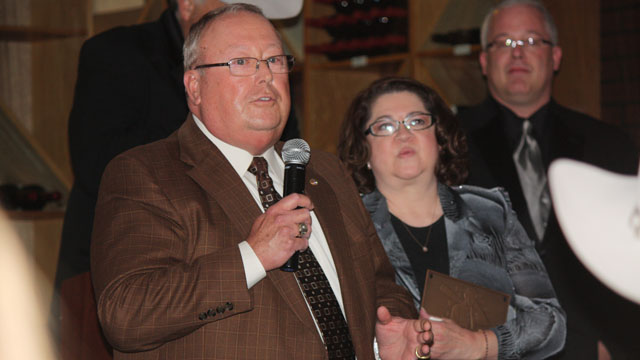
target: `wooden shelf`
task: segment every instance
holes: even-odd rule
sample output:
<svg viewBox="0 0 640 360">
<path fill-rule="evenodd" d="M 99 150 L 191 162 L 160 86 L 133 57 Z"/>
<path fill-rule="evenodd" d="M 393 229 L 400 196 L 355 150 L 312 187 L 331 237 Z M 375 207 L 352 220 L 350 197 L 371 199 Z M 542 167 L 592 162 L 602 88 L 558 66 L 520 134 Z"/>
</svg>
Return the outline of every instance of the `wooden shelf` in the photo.
<svg viewBox="0 0 640 360">
<path fill-rule="evenodd" d="M 471 56 L 480 53 L 482 49 L 480 44 L 476 44 L 472 45 L 470 44 L 462 44 L 460 45 L 452 46 L 440 48 L 420 50 L 416 51 L 415 55 L 419 57 L 452 57 Z"/>
<path fill-rule="evenodd" d="M 322 69 L 351 69 L 395 62 L 404 61 L 409 59 L 409 53 L 399 53 L 397 54 L 392 54 L 369 57 L 365 55 L 353 57 L 349 59 L 312 64 L 307 64 L 306 66 L 311 69 L 317 70 Z"/>
<path fill-rule="evenodd" d="M 470 1 L 464 0 L 407 0 L 407 49 L 401 52 L 369 57 L 363 56 L 331 62 L 325 55 L 306 51 L 303 83 L 304 108 L 302 134 L 312 147 L 335 153 L 341 124 L 349 105 L 356 95 L 373 81 L 386 76 L 400 76 L 413 78 L 436 90 L 448 104 L 467 105 L 479 102 L 485 97 L 486 85 L 476 58 L 482 48 L 478 44 L 453 46 L 433 42 L 432 33 L 446 33 L 459 29 L 469 29 L 479 27 L 484 15 L 492 5 L 493 0 Z M 334 39 L 326 29 L 305 23 L 304 43 L 311 46 L 331 43 Z M 304 19 L 316 19 L 337 14 L 334 8 L 311 0 L 304 6 Z"/>
<path fill-rule="evenodd" d="M 0 41 L 33 41 L 80 36 L 84 36 L 88 33 L 86 29 L 53 29 L 41 27 L 29 26 L 12 26 L 0 25 Z"/>
<path fill-rule="evenodd" d="M 8 211 L 6 212 L 9 218 L 13 220 L 44 220 L 59 219 L 63 219 L 65 211 L 63 210 L 53 210 L 31 211 L 21 211 Z"/>
</svg>

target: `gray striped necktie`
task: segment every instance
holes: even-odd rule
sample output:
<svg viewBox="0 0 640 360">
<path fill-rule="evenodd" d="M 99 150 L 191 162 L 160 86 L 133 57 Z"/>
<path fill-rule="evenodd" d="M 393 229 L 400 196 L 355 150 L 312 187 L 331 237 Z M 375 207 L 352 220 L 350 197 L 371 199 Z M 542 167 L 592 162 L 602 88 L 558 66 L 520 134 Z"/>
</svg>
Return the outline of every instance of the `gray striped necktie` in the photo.
<svg viewBox="0 0 640 360">
<path fill-rule="evenodd" d="M 550 196 L 545 172 L 540 149 L 538 143 L 532 135 L 532 124 L 527 118 L 523 122 L 522 136 L 518 145 L 513 155 L 514 162 L 517 170 L 520 182 L 534 228 L 539 241 L 542 241 L 546 227 L 551 205 Z"/>
</svg>

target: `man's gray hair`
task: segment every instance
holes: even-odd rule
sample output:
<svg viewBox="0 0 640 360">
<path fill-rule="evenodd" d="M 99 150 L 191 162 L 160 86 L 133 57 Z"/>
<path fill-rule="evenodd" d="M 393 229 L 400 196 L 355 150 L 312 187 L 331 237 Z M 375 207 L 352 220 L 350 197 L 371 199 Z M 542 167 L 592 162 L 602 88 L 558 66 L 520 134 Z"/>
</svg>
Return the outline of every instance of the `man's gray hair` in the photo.
<svg viewBox="0 0 640 360">
<path fill-rule="evenodd" d="M 184 71 L 189 71 L 200 57 L 200 49 L 199 45 L 201 37 L 205 30 L 210 24 L 223 15 L 226 14 L 245 12 L 257 14 L 267 20 L 262 11 L 259 7 L 253 5 L 241 3 L 237 3 L 224 6 L 211 11 L 204 15 L 199 21 L 192 25 L 186 38 L 183 47 Z"/>
<path fill-rule="evenodd" d="M 551 15 L 543 4 L 538 0 L 505 0 L 492 8 L 485 17 L 481 29 L 481 42 L 482 48 L 486 50 L 488 43 L 488 32 L 494 15 L 497 11 L 514 6 L 521 5 L 530 6 L 541 13 L 546 29 L 549 34 L 551 42 L 556 46 L 558 43 L 558 37 L 556 25 Z"/>
</svg>

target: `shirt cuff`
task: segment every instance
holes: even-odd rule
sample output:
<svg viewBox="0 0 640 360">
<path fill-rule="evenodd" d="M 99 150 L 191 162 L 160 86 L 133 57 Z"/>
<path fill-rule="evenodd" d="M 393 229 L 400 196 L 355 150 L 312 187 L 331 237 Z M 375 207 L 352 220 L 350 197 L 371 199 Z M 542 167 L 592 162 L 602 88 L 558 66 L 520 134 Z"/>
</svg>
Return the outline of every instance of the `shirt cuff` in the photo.
<svg viewBox="0 0 640 360">
<path fill-rule="evenodd" d="M 250 289 L 251 288 L 266 276 L 266 272 L 262 264 L 250 245 L 245 241 L 241 241 L 238 245 L 243 263 L 247 284 L 247 288 Z"/>
</svg>

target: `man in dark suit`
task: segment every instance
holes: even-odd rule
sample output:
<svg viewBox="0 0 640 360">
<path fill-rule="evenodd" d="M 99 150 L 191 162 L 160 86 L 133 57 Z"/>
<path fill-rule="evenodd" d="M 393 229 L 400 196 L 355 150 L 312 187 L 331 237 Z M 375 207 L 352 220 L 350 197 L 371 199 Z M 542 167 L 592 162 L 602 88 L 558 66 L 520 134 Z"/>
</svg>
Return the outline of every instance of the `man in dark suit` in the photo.
<svg viewBox="0 0 640 360">
<path fill-rule="evenodd" d="M 588 116 L 560 106 L 551 97 L 553 74 L 559 69 L 562 53 L 557 41 L 557 32 L 552 18 L 542 4 L 534 0 L 511 0 L 500 4 L 489 12 L 483 24 L 481 36 L 483 48 L 479 60 L 486 79 L 490 96 L 483 104 L 460 112 L 459 117 L 466 130 L 469 144 L 470 172 L 468 183 L 486 187 L 502 186 L 507 190 L 519 219 L 531 237 L 537 241 L 539 250 L 560 301 L 567 314 L 567 339 L 565 349 L 558 357 L 565 359 L 597 359 L 599 354 L 605 358 L 609 355 L 632 356 L 638 348 L 625 347 L 625 340 L 630 339 L 629 329 L 624 327 L 625 320 L 638 317 L 639 308 L 614 294 L 597 281 L 579 262 L 569 248 L 559 228 L 552 210 L 545 175 L 551 160 L 562 157 L 584 161 L 616 172 L 635 174 L 638 166 L 638 154 L 630 140 L 618 130 Z"/>
<path fill-rule="evenodd" d="M 283 143 L 278 143 L 290 108 L 288 75 L 293 59 L 284 55 L 280 40 L 273 27 L 254 6 L 232 4 L 207 14 L 193 27 L 185 44 L 185 86 L 191 113 L 184 124 L 168 138 L 127 151 L 114 159 L 106 168 L 100 187 L 91 252 L 91 264 L 100 321 L 117 359 L 137 358 L 224 359 L 373 359 L 375 334 L 382 358 L 410 358 L 427 355 L 432 335 L 426 314 L 415 320 L 404 319 L 413 315 L 411 298 L 394 283 L 393 272 L 353 183 L 333 155 L 313 151 L 306 172 L 306 195 L 292 194 L 278 201 L 273 189 L 282 192 L 284 165 L 278 154 Z M 306 265 L 312 256 L 318 264 L 307 271 L 283 272 L 278 268 L 299 249 Z M 334 303 L 333 310 L 321 311 L 314 306 L 327 300 Z M 321 297 L 307 294 L 317 285 L 330 293 Z M 336 337 L 327 336 L 334 327 L 349 330 Z M 314 274 L 321 279 L 306 286 L 305 277 Z M 326 324 L 323 315 L 344 319 Z M 337 342 L 346 347 L 333 351 Z"/>
</svg>

